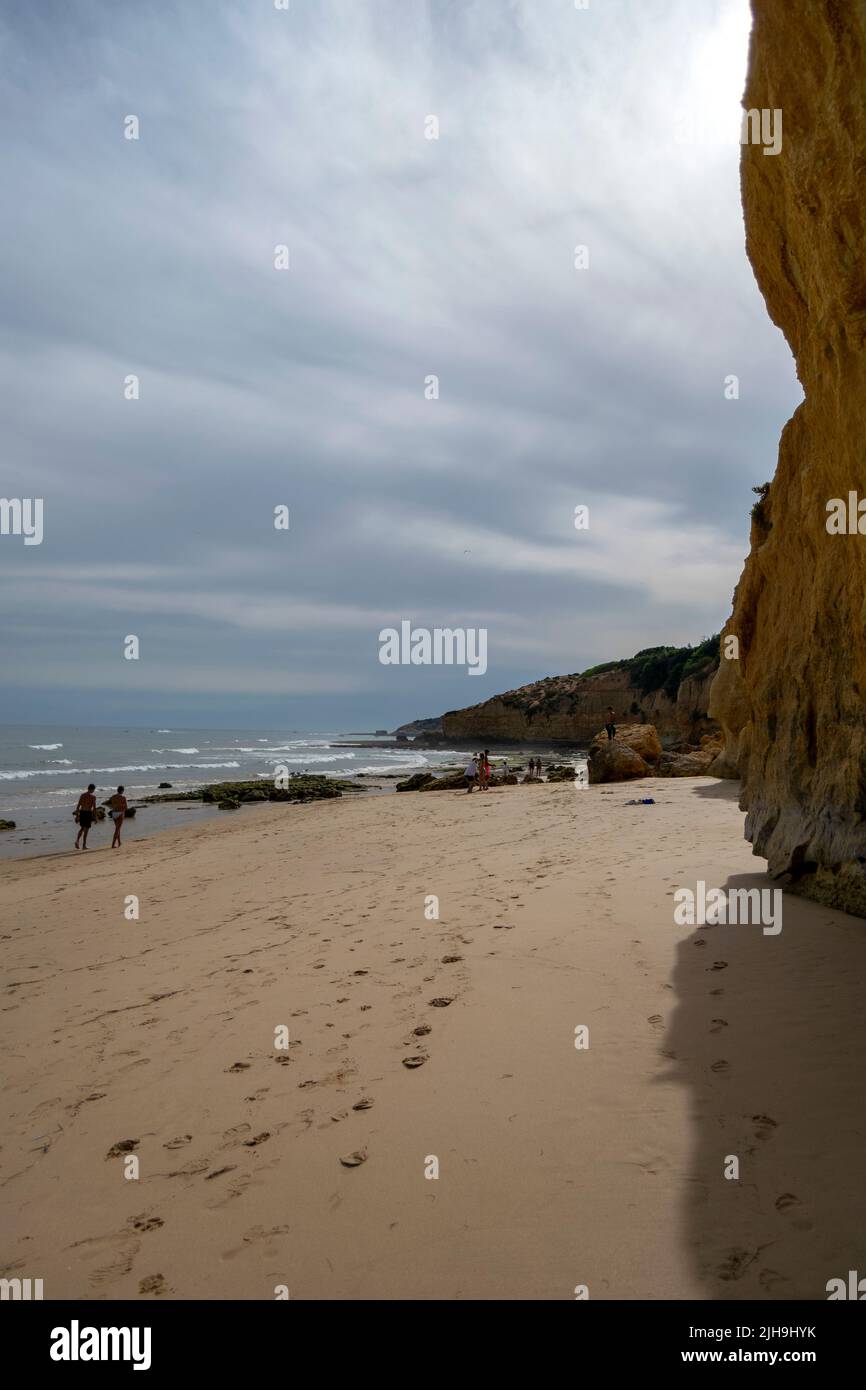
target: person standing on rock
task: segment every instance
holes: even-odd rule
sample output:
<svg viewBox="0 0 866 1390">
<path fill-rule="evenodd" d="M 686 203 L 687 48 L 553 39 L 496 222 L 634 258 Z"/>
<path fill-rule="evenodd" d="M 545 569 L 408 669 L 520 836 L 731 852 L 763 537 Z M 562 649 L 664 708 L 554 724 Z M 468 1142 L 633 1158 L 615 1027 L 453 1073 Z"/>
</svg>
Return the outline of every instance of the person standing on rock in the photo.
<svg viewBox="0 0 866 1390">
<path fill-rule="evenodd" d="M 609 741 L 613 741 L 616 735 L 615 712 L 612 706 L 607 707 L 607 720 L 605 727 Z"/>
</svg>

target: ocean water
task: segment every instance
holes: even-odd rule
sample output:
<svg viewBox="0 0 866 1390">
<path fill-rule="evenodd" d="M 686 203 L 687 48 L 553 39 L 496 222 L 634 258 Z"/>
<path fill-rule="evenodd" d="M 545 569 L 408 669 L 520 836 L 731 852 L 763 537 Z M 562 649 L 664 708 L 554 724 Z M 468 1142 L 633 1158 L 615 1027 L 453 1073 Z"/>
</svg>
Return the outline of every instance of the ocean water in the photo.
<svg viewBox="0 0 866 1390">
<path fill-rule="evenodd" d="M 16 821 L 16 830 L 0 832 L 0 859 L 67 850 L 74 842 L 76 827 L 71 816 L 79 795 L 91 781 L 96 784 L 98 801 L 103 802 L 121 783 L 131 805 L 157 792 L 161 781 L 180 791 L 228 780 L 272 779 L 278 765 L 294 772 L 363 779 L 360 784 L 375 788 L 377 778 L 463 762 L 466 750 L 427 748 L 408 743 L 396 749 L 392 741 L 361 730 L 316 733 L 273 730 L 142 728 L 0 725 L 0 818 Z M 142 807 L 124 826 L 124 838 L 135 839 L 154 830 L 189 824 L 219 813 L 213 809 L 189 804 Z M 111 827 L 107 821 L 93 828 L 88 843 L 95 848 L 111 841 Z M 494 762 L 504 755 L 520 760 L 523 751 L 516 747 L 496 750 Z M 347 748 L 334 746 L 352 740 L 381 746 Z M 565 761 L 568 752 L 552 750 L 546 760 Z M 394 780 L 381 785 L 393 790 Z"/>
<path fill-rule="evenodd" d="M 0 858 L 47 852 L 74 840 L 76 829 L 71 817 L 79 795 L 92 780 L 100 802 L 123 783 L 130 804 L 158 791 L 159 782 L 169 782 L 173 790 L 189 790 L 208 783 L 230 780 L 272 779 L 279 764 L 293 771 L 347 777 L 403 773 L 460 759 L 461 753 L 406 748 L 338 748 L 332 744 L 353 739 L 376 742 L 373 733 L 306 733 L 272 730 L 65 727 L 0 725 L 0 818 L 16 821 L 16 831 L 0 832 Z M 197 808 L 144 807 L 124 826 L 124 836 L 133 839 L 153 828 L 164 828 L 214 813 Z M 91 832 L 90 845 L 105 837 L 106 823 Z"/>
</svg>

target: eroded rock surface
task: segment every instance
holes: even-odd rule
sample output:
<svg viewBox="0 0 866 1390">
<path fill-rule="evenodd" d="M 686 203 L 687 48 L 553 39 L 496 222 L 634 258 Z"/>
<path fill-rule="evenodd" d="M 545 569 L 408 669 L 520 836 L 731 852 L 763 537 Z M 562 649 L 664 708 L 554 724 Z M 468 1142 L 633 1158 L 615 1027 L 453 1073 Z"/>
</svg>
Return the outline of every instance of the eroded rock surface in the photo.
<svg viewBox="0 0 866 1390">
<path fill-rule="evenodd" d="M 853 0 L 753 0 L 754 21 L 744 108 L 783 112 L 782 149 L 777 155 L 765 154 L 760 144 L 742 146 L 741 171 L 748 254 L 772 320 L 782 329 L 795 357 L 804 400 L 782 432 L 776 473 L 767 497 L 754 509 L 751 546 L 726 632 L 739 640 L 739 660 L 721 663 L 709 706 L 727 736 L 721 765 L 741 771 L 747 838 L 776 874 L 805 895 L 866 916 L 866 534 L 829 534 L 828 503 L 854 495 L 855 510 L 866 493 L 866 6 Z"/>
</svg>

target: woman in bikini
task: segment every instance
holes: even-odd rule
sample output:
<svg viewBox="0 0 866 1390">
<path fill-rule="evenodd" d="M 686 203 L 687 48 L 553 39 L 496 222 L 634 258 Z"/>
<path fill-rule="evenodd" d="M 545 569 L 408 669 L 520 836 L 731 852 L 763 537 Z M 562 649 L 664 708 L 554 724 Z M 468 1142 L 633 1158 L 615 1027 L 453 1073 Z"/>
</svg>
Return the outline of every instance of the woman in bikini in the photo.
<svg viewBox="0 0 866 1390">
<path fill-rule="evenodd" d="M 121 784 L 117 789 L 116 793 L 109 800 L 110 815 L 114 823 L 114 836 L 112 842 L 112 848 L 121 846 L 120 832 L 125 816 L 127 808 L 127 801 L 124 795 L 124 788 Z"/>
</svg>

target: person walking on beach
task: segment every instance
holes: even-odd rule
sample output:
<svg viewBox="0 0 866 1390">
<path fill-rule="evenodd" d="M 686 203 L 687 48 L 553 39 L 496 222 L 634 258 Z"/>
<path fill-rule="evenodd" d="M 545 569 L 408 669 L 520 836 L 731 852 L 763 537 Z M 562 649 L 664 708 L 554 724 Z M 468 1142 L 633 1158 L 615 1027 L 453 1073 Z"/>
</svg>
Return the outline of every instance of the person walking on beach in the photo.
<svg viewBox="0 0 866 1390">
<path fill-rule="evenodd" d="M 75 812 L 79 827 L 75 842 L 75 848 L 87 849 L 87 839 L 89 830 L 93 822 L 96 807 L 95 784 L 89 784 L 87 791 L 80 795 Z"/>
<path fill-rule="evenodd" d="M 489 760 L 489 750 L 484 750 L 482 757 L 480 770 L 481 774 L 482 790 L 488 791 L 490 786 L 491 772 L 491 766 Z"/>
<path fill-rule="evenodd" d="M 111 848 L 121 847 L 120 831 L 127 811 L 127 801 L 124 794 L 124 787 L 119 785 L 115 794 L 109 800 L 110 815 L 114 823 L 114 833 Z"/>
<path fill-rule="evenodd" d="M 607 709 L 607 720 L 605 727 L 609 741 L 613 741 L 616 735 L 615 714 L 613 707 L 609 706 Z"/>
<path fill-rule="evenodd" d="M 477 765 L 474 755 L 467 763 L 464 769 L 464 778 L 467 794 L 470 794 L 477 779 L 478 771 Z"/>
</svg>

